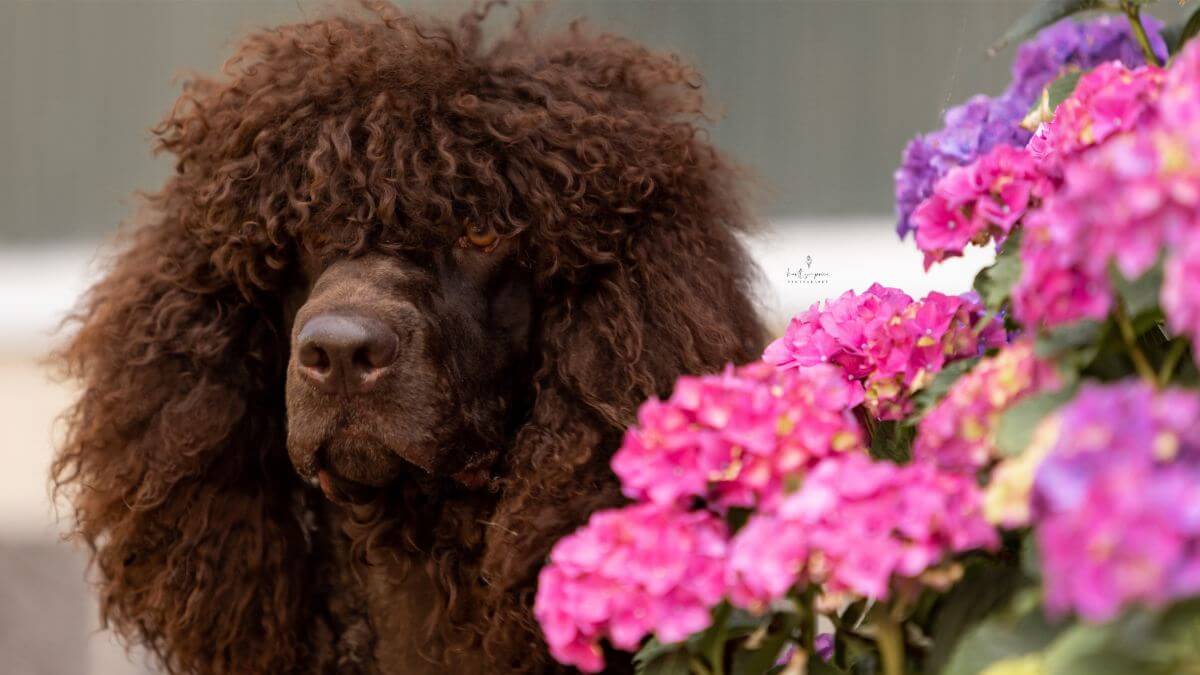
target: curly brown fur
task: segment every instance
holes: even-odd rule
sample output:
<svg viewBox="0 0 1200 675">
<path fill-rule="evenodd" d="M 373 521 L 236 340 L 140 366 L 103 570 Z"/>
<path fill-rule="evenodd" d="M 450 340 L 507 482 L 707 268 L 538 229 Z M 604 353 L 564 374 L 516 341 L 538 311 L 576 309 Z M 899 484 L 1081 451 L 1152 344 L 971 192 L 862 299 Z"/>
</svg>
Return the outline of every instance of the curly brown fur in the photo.
<svg viewBox="0 0 1200 675">
<path fill-rule="evenodd" d="M 158 147 L 176 158 L 173 177 L 148 200 L 146 215 L 83 303 L 63 361 L 84 387 L 67 420 L 68 434 L 53 466 L 53 480 L 73 503 L 77 536 L 91 548 L 104 620 L 129 642 L 148 646 L 170 673 L 399 672 L 388 645 L 402 638 L 419 647 L 432 672 L 459 672 L 465 663 L 485 664 L 488 672 L 552 671 L 530 611 L 536 573 L 554 541 L 621 497 L 606 464 L 642 399 L 668 394 L 675 377 L 757 357 L 763 334 L 749 297 L 753 270 L 735 235 L 747 226 L 730 164 L 705 141 L 698 76 L 675 58 L 574 24 L 565 34 L 535 37 L 526 21 L 488 45 L 481 37 L 482 10 L 451 24 L 408 16 L 386 4 L 358 12 L 254 33 L 243 41 L 219 78 L 198 77 L 186 83 L 176 108 L 157 129 Z M 302 258 L 333 260 L 449 249 L 468 222 L 493 228 L 530 272 L 537 305 L 524 383 L 528 404 L 494 460 L 486 490 L 415 472 L 363 504 L 333 506 L 299 478 L 288 459 L 285 383 L 289 362 L 289 295 L 296 290 Z"/>
</svg>

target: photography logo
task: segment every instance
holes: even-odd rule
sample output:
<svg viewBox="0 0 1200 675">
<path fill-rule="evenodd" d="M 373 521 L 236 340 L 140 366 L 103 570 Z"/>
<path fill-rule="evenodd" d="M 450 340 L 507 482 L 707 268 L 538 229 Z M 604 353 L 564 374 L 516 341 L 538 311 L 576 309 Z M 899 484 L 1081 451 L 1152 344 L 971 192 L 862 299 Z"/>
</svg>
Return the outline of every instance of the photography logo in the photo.
<svg viewBox="0 0 1200 675">
<path fill-rule="evenodd" d="M 830 279 L 830 273 L 819 270 L 813 270 L 813 259 L 811 255 L 806 255 L 803 266 L 799 267 L 793 267 L 789 266 L 786 270 L 786 280 L 789 285 L 824 285 L 829 283 Z"/>
</svg>

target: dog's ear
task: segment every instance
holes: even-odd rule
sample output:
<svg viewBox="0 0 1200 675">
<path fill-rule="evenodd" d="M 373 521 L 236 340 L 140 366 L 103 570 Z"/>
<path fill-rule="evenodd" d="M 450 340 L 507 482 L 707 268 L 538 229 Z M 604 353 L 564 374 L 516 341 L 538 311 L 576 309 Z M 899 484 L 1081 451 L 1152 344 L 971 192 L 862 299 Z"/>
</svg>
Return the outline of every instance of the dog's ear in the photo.
<svg viewBox="0 0 1200 675">
<path fill-rule="evenodd" d="M 137 230 L 77 311 L 77 329 L 62 354 L 69 374 L 82 384 L 77 402 L 65 416 L 66 436 L 52 469 L 57 491 L 72 501 L 75 535 L 89 547 L 104 620 L 128 642 L 148 646 L 170 672 L 239 673 L 285 672 L 311 658 L 300 621 L 309 593 L 303 591 L 306 539 L 293 508 L 294 474 L 285 455 L 282 375 L 286 351 L 276 335 L 275 317 L 249 303 L 238 290 L 215 276 L 209 252 L 196 243 L 183 219 L 186 205 Z"/>
</svg>

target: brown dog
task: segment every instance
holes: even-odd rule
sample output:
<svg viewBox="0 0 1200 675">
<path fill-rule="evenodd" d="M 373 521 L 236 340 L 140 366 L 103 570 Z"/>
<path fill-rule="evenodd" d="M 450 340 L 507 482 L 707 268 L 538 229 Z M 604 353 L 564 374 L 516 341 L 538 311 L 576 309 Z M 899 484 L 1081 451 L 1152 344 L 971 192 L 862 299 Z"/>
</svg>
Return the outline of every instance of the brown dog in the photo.
<svg viewBox="0 0 1200 675">
<path fill-rule="evenodd" d="M 590 512 L 622 501 L 607 463 L 642 399 L 669 392 L 675 377 L 757 357 L 763 333 L 749 298 L 752 269 L 735 235 L 746 223 L 727 162 L 707 144 L 697 122 L 701 103 L 694 73 L 675 59 L 619 38 L 574 28 L 565 35 L 533 38 L 524 24 L 485 48 L 476 12 L 454 25 L 414 19 L 383 5 L 361 16 L 332 18 L 255 33 L 243 42 L 221 78 L 192 80 L 158 131 L 160 148 L 176 156 L 175 171 L 78 313 L 78 329 L 63 356 L 84 387 L 53 470 L 56 483 L 72 499 L 79 537 L 91 547 L 104 617 L 124 638 L 150 648 L 168 671 L 195 673 L 388 672 L 544 672 L 554 670 L 529 611 L 537 572 L 553 542 L 585 521 Z"/>
</svg>

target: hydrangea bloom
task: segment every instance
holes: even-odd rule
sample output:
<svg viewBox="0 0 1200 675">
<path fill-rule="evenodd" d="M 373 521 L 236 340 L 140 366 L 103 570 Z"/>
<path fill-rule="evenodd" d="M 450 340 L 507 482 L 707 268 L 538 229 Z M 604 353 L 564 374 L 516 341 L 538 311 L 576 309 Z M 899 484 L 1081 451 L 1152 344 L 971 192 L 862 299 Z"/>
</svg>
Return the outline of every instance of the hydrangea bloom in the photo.
<svg viewBox="0 0 1200 675">
<path fill-rule="evenodd" d="M 1072 66 L 1086 71 L 1106 62 L 1118 61 L 1132 68 L 1145 64 L 1144 55 L 1134 37 L 1128 20 L 1123 16 L 1109 16 L 1105 15 L 1085 21 L 1062 20 L 1043 30 L 1033 39 L 1022 44 L 1017 50 L 1012 67 L 1012 81 L 1008 93 L 1032 104 L 1045 88 Z M 1151 15 L 1142 15 L 1142 22 L 1159 62 L 1166 62 L 1168 51 L 1161 35 L 1163 23 Z"/>
<path fill-rule="evenodd" d="M 955 381 L 943 399 L 925 415 L 919 424 L 913 450 L 915 460 L 934 462 L 945 470 L 973 473 L 989 464 L 996 455 L 994 440 L 1000 416 L 1006 408 L 1031 393 L 1056 387 L 1058 379 L 1052 365 L 1036 358 L 1032 340 L 1022 340 L 981 361 L 970 371 Z"/>
<path fill-rule="evenodd" d="M 1057 414 L 1051 414 L 1042 420 L 1035 429 L 1029 446 L 1016 456 L 1006 458 L 997 463 L 991 472 L 984 494 L 984 513 L 987 520 L 999 527 L 1014 529 L 1029 526 L 1031 515 L 1031 498 L 1036 470 L 1057 438 L 1059 420 Z"/>
<path fill-rule="evenodd" d="M 997 322 L 991 322 L 978 335 L 973 329 L 982 314 L 982 308 L 973 296 L 957 297 L 934 293 L 917 302 L 903 292 L 876 284 L 860 295 L 850 291 L 822 306 L 818 303 L 792 319 L 783 336 L 767 347 L 762 360 L 783 368 L 803 368 L 825 363 L 837 365 L 850 377 L 863 382 L 866 388 L 865 406 L 871 414 L 881 419 L 898 419 L 911 409 L 910 394 L 921 388 L 949 361 L 978 354 L 983 349 L 1002 344 L 1005 338 L 1003 327 Z"/>
<path fill-rule="evenodd" d="M 1045 29 L 1018 49 L 1012 68 L 1012 82 L 1004 95 L 994 98 L 977 96 L 961 106 L 947 111 L 942 129 L 913 139 L 905 148 L 900 166 L 894 174 L 897 230 L 902 238 L 915 228 L 911 216 L 918 205 L 933 194 L 934 184 L 953 167 L 967 164 L 998 145 L 1024 146 L 1031 136 L 1019 124 L 1044 88 L 1072 66 L 1087 70 L 1106 62 L 1116 60 L 1130 67 L 1144 65 L 1144 57 L 1125 18 L 1106 16 L 1084 22 L 1065 19 Z M 1142 18 L 1156 52 L 1165 61 L 1167 50 L 1159 34 L 1163 24 L 1148 16 Z"/>
<path fill-rule="evenodd" d="M 1166 264 L 1161 295 L 1162 305 L 1171 329 L 1189 336 L 1196 347 L 1200 349 L 1200 266 L 1200 231 L 1190 234 L 1177 250 L 1173 251 Z"/>
<path fill-rule="evenodd" d="M 724 592 L 723 573 L 728 537 L 723 522 L 706 511 L 689 512 L 650 503 L 594 513 L 586 526 L 556 544 L 540 574 L 534 609 L 553 657 L 587 672 L 600 672 L 605 664 L 599 642 L 606 636 L 617 649 L 634 651 L 645 636 L 653 632 L 663 642 L 676 642 L 708 627 L 711 621 L 710 608 L 720 601 Z"/>
<path fill-rule="evenodd" d="M 785 498 L 775 513 L 754 515 L 733 539 L 727 572 L 732 602 L 756 611 L 783 594 L 801 579 L 823 584 L 826 592 L 849 592 L 866 597 L 887 599 L 892 577 L 914 578 L 952 553 L 978 548 L 991 548 L 998 544 L 997 532 L 982 518 L 979 490 L 971 477 L 944 472 L 926 463 L 902 465 L 873 461 L 865 455 L 855 454 L 823 460 L 809 475 L 800 491 Z"/>
<path fill-rule="evenodd" d="M 1165 243 L 1177 241 L 1196 226 L 1200 212 L 1200 170 L 1192 164 L 1184 142 L 1156 127 L 1113 137 L 1105 143 L 1065 163 L 1062 187 L 1026 219 L 1021 256 L 1024 271 L 1013 292 L 1015 316 L 1024 323 L 1052 326 L 1084 318 L 1101 318 L 1109 311 L 1113 295 L 1107 269 L 1112 261 L 1127 279 L 1136 279 L 1155 264 Z"/>
<path fill-rule="evenodd" d="M 1195 140 L 1200 123 L 1200 42 L 1190 41 L 1174 59 L 1166 74 L 1163 88 L 1158 107 L 1159 116 L 1163 124 L 1175 132 Z"/>
<path fill-rule="evenodd" d="M 667 402 L 651 399 L 640 408 L 638 425 L 630 429 L 611 463 L 628 496 L 669 505 L 702 496 L 721 506 L 752 506 L 769 504 L 819 459 L 840 452 L 865 451 L 862 429 L 850 411 L 864 400 L 862 386 L 831 365 L 784 371 L 759 361 L 739 368 L 727 367 L 723 374 L 680 378 Z"/>
<path fill-rule="evenodd" d="M 1056 174 L 1058 165 L 1063 159 L 1102 142 L 1111 136 L 1147 123 L 1155 111 L 1154 105 L 1162 86 L 1164 75 L 1162 70 L 1153 66 L 1146 66 L 1130 70 L 1119 62 L 1110 62 L 1101 65 L 1081 77 L 1074 92 L 1055 109 L 1053 120 L 1041 127 L 1029 143 L 1030 152 L 1039 162 L 1047 173 Z"/>
<path fill-rule="evenodd" d="M 926 269 L 945 258 L 960 255 L 968 244 L 984 244 L 993 239 L 1000 245 L 1029 209 L 1048 193 L 1048 182 L 1032 155 L 1024 149 L 1002 145 L 994 148 L 971 163 L 951 170 L 935 184 L 933 195 L 920 204 L 912 215 L 912 221 L 916 227 L 915 242 L 924 253 Z"/>
<path fill-rule="evenodd" d="M 965 103 L 947 111 L 944 116 L 944 127 L 940 130 L 913 138 L 904 150 L 900 166 L 894 174 L 896 211 L 898 219 L 897 230 L 902 238 L 918 226 L 911 219 L 916 207 L 933 194 L 935 183 L 953 167 L 964 165 L 999 145 L 1024 146 L 1030 137 L 1030 133 L 1018 126 L 1031 104 L 1008 97 L 991 98 L 983 95 L 977 95 Z"/>
<path fill-rule="evenodd" d="M 1131 382 L 1088 386 L 1059 413 L 1058 437 L 1037 471 L 1034 487 L 1034 521 L 1044 571 L 1047 611 L 1058 614 L 1073 610 L 1088 620 L 1101 621 L 1113 618 L 1129 603 L 1155 605 L 1200 592 L 1200 396 L 1185 390 L 1156 391 L 1144 382 Z"/>
</svg>

